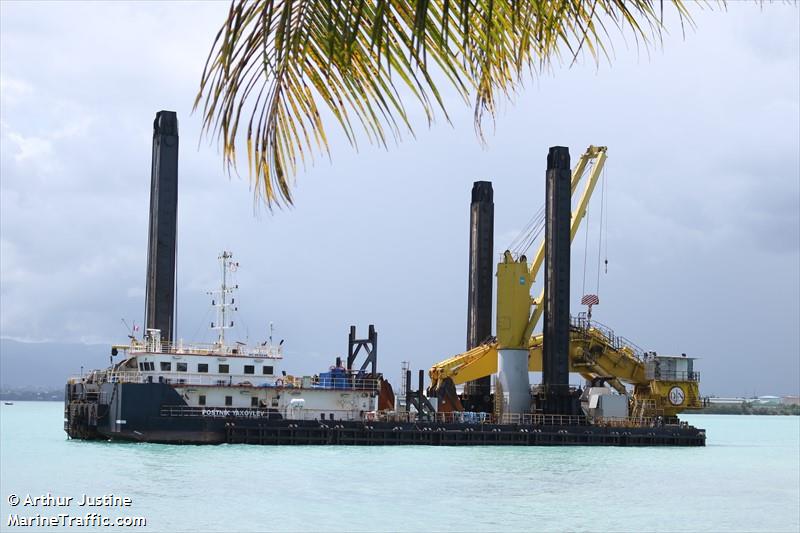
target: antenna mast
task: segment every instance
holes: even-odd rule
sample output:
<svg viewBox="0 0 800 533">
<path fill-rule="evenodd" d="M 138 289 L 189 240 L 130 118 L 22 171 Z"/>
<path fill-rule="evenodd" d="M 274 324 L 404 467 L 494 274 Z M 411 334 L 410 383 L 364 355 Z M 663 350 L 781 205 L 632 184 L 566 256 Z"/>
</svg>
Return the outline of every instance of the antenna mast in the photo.
<svg viewBox="0 0 800 533">
<path fill-rule="evenodd" d="M 231 286 L 228 285 L 228 273 L 237 271 L 239 264 L 232 260 L 233 256 L 232 252 L 223 251 L 219 258 L 222 271 L 222 283 L 219 290 L 210 292 L 209 294 L 216 297 L 212 300 L 212 304 L 217 310 L 217 319 L 216 324 L 212 322 L 211 327 L 218 331 L 218 344 L 222 347 L 225 342 L 225 330 L 234 327 L 233 321 L 228 322 L 228 308 L 235 304 L 235 298 L 231 297 L 230 302 L 228 302 L 228 295 L 232 294 L 234 290 L 238 289 L 238 284 Z M 238 308 L 233 307 L 233 312 Z"/>
</svg>

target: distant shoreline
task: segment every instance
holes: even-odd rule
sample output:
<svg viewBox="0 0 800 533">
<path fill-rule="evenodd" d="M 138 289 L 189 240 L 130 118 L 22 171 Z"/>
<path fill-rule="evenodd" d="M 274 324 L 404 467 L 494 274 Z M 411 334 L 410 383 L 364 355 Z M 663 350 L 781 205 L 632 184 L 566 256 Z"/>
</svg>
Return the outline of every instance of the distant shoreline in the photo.
<svg viewBox="0 0 800 533">
<path fill-rule="evenodd" d="M 744 402 L 740 404 L 711 405 L 701 410 L 688 411 L 683 414 L 743 415 L 759 415 L 772 416 L 776 415 L 793 416 L 800 416 L 800 405 L 779 404 L 775 405 L 755 405 Z M 0 390 L 0 401 L 10 402 L 17 401 L 63 401 L 64 394 L 62 390 L 51 389 L 53 390 Z"/>
<path fill-rule="evenodd" d="M 800 405 L 794 404 L 755 405 L 747 402 L 743 402 L 740 404 L 713 404 L 700 410 L 691 412 L 694 414 L 720 414 L 743 415 L 787 415 L 796 416 L 800 415 Z"/>
<path fill-rule="evenodd" d="M 63 401 L 64 397 L 64 391 L 59 389 L 39 390 L 4 390 L 0 391 L 0 401 Z"/>
</svg>

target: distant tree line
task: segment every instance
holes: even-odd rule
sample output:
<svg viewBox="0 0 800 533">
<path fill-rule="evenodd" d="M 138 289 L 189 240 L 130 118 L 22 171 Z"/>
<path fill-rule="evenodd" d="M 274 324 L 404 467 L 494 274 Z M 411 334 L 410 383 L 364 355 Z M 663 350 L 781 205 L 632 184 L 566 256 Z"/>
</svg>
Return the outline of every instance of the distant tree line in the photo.
<svg viewBox="0 0 800 533">
<path fill-rule="evenodd" d="M 60 401 L 64 399 L 64 393 L 63 389 L 36 390 L 30 389 L 2 389 L 0 392 L 0 401 Z"/>
<path fill-rule="evenodd" d="M 740 404 L 712 404 L 696 412 L 702 414 L 721 414 L 754 415 L 800 415 L 800 405 L 789 405 L 785 404 L 771 405 L 754 405 L 748 402 L 743 402 Z"/>
</svg>

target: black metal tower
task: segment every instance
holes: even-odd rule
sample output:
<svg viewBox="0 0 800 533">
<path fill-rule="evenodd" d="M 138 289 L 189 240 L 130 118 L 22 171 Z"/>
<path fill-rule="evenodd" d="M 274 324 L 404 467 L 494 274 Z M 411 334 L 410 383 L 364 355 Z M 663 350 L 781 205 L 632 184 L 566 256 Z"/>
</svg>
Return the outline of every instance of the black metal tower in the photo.
<svg viewBox="0 0 800 533">
<path fill-rule="evenodd" d="M 546 189 L 545 270 L 543 345 L 543 383 L 545 392 L 544 411 L 548 414 L 574 414 L 574 404 L 569 392 L 569 321 L 570 265 L 571 185 L 570 156 L 567 147 L 551 147 L 547 158 Z"/>
<path fill-rule="evenodd" d="M 158 111 L 154 122 L 152 159 L 149 235 L 146 292 L 145 324 L 147 329 L 160 329 L 162 340 L 173 342 L 174 321 L 177 217 L 178 185 L 178 125 L 176 113 L 171 111 Z"/>
<path fill-rule="evenodd" d="M 352 371 L 355 360 L 362 347 L 366 353 L 366 357 L 359 370 L 360 372 L 364 372 L 367 367 L 371 365 L 371 375 L 377 375 L 377 332 L 373 324 L 369 324 L 368 339 L 356 339 L 356 326 L 351 325 L 349 334 L 348 345 L 347 370 Z"/>
<path fill-rule="evenodd" d="M 492 183 L 487 181 L 476 181 L 473 185 L 471 197 L 468 311 L 467 336 L 466 349 L 471 349 L 479 345 L 491 336 L 492 329 L 493 255 L 493 227 L 494 211 Z M 483 402 L 487 401 L 491 392 L 491 375 L 465 384 L 465 394 Z"/>
</svg>

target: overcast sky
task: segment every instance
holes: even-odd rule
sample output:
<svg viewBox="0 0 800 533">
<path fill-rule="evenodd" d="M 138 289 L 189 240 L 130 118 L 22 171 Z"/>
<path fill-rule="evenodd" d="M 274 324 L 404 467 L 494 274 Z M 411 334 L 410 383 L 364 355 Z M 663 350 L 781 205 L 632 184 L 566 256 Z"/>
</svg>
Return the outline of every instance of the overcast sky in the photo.
<svg viewBox="0 0 800 533">
<path fill-rule="evenodd" d="M 465 344 L 469 200 L 472 181 L 490 179 L 495 188 L 497 258 L 543 202 L 545 161 L 549 145 L 568 145 L 574 160 L 590 144 L 607 145 L 608 274 L 602 274 L 594 317 L 648 350 L 697 356 L 703 394 L 797 394 L 800 387 L 800 93 L 798 9 L 796 5 L 754 5 L 732 1 L 727 11 L 695 11 L 697 28 L 683 36 L 675 23 L 662 48 L 643 55 L 615 35 L 613 64 L 563 66 L 529 83 L 512 104 L 503 105 L 485 149 L 480 147 L 472 126 L 472 109 L 451 99 L 452 126 L 441 120 L 429 129 L 418 119 L 417 135 L 388 150 L 364 145 L 355 153 L 331 124 L 333 162 L 322 160 L 297 178 L 294 208 L 273 213 L 255 211 L 247 177 L 227 179 L 216 146 L 199 140 L 200 116 L 190 114 L 200 74 L 214 34 L 226 15 L 228 3 L 0 3 L 0 64 L 2 104 L 0 182 L 0 335 L 17 340 L 102 343 L 125 340 L 121 318 L 142 322 L 146 258 L 152 122 L 158 109 L 176 110 L 180 122 L 179 287 L 178 337 L 211 340 L 208 291 L 217 283 L 217 254 L 230 248 L 241 265 L 237 339 L 263 340 L 271 320 L 285 342 L 289 371 L 318 373 L 346 351 L 348 326 L 375 324 L 380 334 L 379 366 L 395 382 L 403 359 L 420 369 L 462 350 Z M 587 293 L 596 291 L 598 201 L 591 206 Z M 580 233 L 573 248 L 573 313 L 581 310 L 584 236 Z"/>
</svg>

